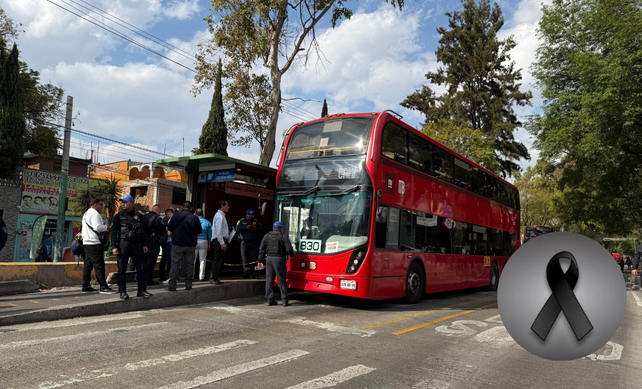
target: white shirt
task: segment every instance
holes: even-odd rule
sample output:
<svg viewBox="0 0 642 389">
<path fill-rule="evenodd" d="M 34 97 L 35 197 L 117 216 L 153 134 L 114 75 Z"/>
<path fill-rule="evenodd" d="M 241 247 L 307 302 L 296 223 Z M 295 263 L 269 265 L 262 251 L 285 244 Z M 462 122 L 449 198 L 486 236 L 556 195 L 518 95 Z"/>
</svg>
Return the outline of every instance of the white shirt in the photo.
<svg viewBox="0 0 642 389">
<path fill-rule="evenodd" d="M 221 245 L 225 244 L 224 238 L 227 239 L 229 235 L 229 231 L 228 224 L 226 220 L 225 213 L 220 210 L 219 209 L 213 219 L 212 226 L 212 240 L 216 239 L 219 243 Z"/>
<path fill-rule="evenodd" d="M 96 233 L 100 233 L 106 231 L 107 227 L 104 223 L 102 218 L 98 212 L 94 208 L 90 208 L 83 216 L 82 221 L 82 235 L 83 245 L 97 245 L 101 244 L 101 243 Z M 95 233 L 90 229 L 89 226 L 91 226 L 95 231 Z"/>
</svg>

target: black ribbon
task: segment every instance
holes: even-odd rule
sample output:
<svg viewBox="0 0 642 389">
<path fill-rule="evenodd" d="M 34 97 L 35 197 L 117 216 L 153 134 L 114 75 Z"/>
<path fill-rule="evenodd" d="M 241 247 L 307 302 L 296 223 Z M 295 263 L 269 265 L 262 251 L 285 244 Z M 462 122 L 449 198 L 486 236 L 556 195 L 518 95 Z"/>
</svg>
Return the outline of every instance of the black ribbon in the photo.
<svg viewBox="0 0 642 389">
<path fill-rule="evenodd" d="M 563 312 L 575 335 L 578 341 L 585 337 L 593 328 L 593 327 L 574 294 L 573 290 L 577 283 L 579 277 L 579 273 L 576 260 L 572 254 L 566 251 L 562 251 L 553 256 L 549 262 L 546 269 L 547 280 L 552 292 L 549 298 L 539 313 L 531 328 L 544 342 L 549 332 L 560 313 Z M 570 265 L 566 273 L 563 272 L 560 262 L 560 258 L 566 258 L 571 261 Z"/>
</svg>

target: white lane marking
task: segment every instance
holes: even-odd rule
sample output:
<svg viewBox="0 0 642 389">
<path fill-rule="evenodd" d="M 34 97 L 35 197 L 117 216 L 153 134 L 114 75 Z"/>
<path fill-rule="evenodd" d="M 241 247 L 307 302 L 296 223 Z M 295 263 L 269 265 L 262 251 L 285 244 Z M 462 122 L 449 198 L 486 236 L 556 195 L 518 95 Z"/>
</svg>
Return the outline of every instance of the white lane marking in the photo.
<svg viewBox="0 0 642 389">
<path fill-rule="evenodd" d="M 310 321 L 303 318 L 293 318 L 289 319 L 274 320 L 274 321 L 315 327 L 327 330 L 327 331 L 334 332 L 351 335 L 357 335 L 363 337 L 369 337 L 377 333 L 375 330 L 366 330 L 358 328 L 352 327 L 346 327 L 338 325 L 331 323 Z"/>
<path fill-rule="evenodd" d="M 67 320 L 52 322 L 45 322 L 41 323 L 16 326 L 14 332 L 45 329 L 66 327 L 104 322 L 113 321 L 135 319 L 144 317 L 144 315 L 138 313 L 136 314 L 128 314 L 109 316 L 105 316 L 92 318 L 80 319 Z"/>
<path fill-rule="evenodd" d="M 440 326 L 435 328 L 436 331 L 443 333 L 447 336 L 461 337 L 475 334 L 477 331 L 473 329 L 466 326 L 467 325 L 474 325 L 480 327 L 486 327 L 489 325 L 487 323 L 474 320 L 459 320 L 454 322 L 449 326 Z"/>
<path fill-rule="evenodd" d="M 43 382 L 38 385 L 38 389 L 52 389 L 61 387 L 67 385 L 86 381 L 86 380 L 103 378 L 110 377 L 117 374 L 117 371 L 113 369 L 104 369 L 100 370 L 94 370 L 88 373 L 79 373 L 74 376 L 58 382 L 48 381 Z"/>
<path fill-rule="evenodd" d="M 369 337 L 377 333 L 375 330 L 366 330 L 354 327 L 347 327 L 325 322 L 316 322 L 300 317 L 296 318 L 282 319 L 262 319 L 265 320 L 281 323 L 287 323 L 300 325 L 311 326 L 327 330 L 328 331 L 351 335 L 357 335 L 363 337 Z M 230 306 L 223 304 L 207 307 L 211 309 L 220 310 L 230 313 L 253 317 L 259 315 L 265 316 L 266 312 L 264 311 L 252 309 L 247 309 Z"/>
<path fill-rule="evenodd" d="M 640 299 L 635 291 L 632 291 L 633 296 L 636 301 L 637 305 L 637 306 L 642 307 L 642 300 Z"/>
<path fill-rule="evenodd" d="M 247 340 L 238 340 L 229 343 L 197 349 L 184 351 L 180 353 L 176 354 L 167 355 L 160 358 L 145 360 L 134 363 L 129 363 L 124 368 L 131 371 L 139 369 L 166 363 L 169 361 L 174 362 L 198 356 L 208 355 L 247 345 L 257 344 L 257 341 Z"/>
<path fill-rule="evenodd" d="M 364 366 L 365 365 L 355 365 L 325 376 L 314 379 L 288 388 L 289 389 L 314 389 L 335 386 L 340 383 L 344 382 L 362 375 L 369 373 L 377 369 Z"/>
<path fill-rule="evenodd" d="M 501 315 L 496 315 L 484 320 L 486 322 L 494 323 L 503 324 L 503 322 L 501 319 Z"/>
<path fill-rule="evenodd" d="M 182 381 L 161 387 L 160 389 L 190 389 L 220 381 L 248 372 L 273 365 L 290 361 L 309 354 L 308 352 L 301 350 L 293 350 L 288 352 L 283 353 L 270 357 L 215 371 L 205 376 L 201 376 L 197 377 L 191 381 Z"/>
<path fill-rule="evenodd" d="M 69 341 L 87 338 L 94 338 L 101 335 L 124 331 L 147 329 L 151 327 L 156 327 L 168 325 L 168 322 L 159 322 L 155 323 L 125 327 L 117 328 L 104 331 L 100 331 L 69 335 L 50 338 L 21 341 L 11 342 L 6 344 L 0 345 L 0 350 L 5 349 L 16 349 L 22 347 L 28 347 L 52 342 L 65 341 Z"/>
<path fill-rule="evenodd" d="M 499 346 L 504 346 L 514 344 L 515 342 L 508 332 L 504 326 L 496 326 L 480 333 L 475 336 L 474 339 L 475 341 L 483 343 L 493 343 Z"/>
<path fill-rule="evenodd" d="M 598 355 L 594 354 L 591 354 L 583 358 L 588 358 L 594 361 L 596 360 L 605 361 L 615 361 L 620 359 L 623 351 L 623 346 L 619 344 L 610 341 L 606 344 L 611 347 L 611 352 L 608 354 L 602 354 Z"/>
<path fill-rule="evenodd" d="M 445 389 L 450 387 L 450 384 L 447 382 L 434 379 L 432 380 L 423 381 L 413 386 L 413 389 Z"/>
</svg>

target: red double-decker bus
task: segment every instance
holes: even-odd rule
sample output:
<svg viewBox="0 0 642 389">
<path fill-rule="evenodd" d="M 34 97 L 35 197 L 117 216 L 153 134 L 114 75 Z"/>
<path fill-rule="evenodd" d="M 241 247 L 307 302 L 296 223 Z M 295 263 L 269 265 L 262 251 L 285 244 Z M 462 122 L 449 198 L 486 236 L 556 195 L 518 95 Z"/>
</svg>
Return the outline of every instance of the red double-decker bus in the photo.
<svg viewBox="0 0 642 389">
<path fill-rule="evenodd" d="M 519 193 L 514 186 L 407 125 L 389 111 L 369 114 L 338 114 L 294 126 L 286 135 L 279 162 L 275 218 L 281 221 L 296 253 L 288 265 L 288 286 L 294 289 L 324 292 L 377 300 L 403 297 L 410 303 L 418 302 L 425 293 L 486 286 L 496 289 L 503 266 L 516 248 L 519 234 Z"/>
</svg>

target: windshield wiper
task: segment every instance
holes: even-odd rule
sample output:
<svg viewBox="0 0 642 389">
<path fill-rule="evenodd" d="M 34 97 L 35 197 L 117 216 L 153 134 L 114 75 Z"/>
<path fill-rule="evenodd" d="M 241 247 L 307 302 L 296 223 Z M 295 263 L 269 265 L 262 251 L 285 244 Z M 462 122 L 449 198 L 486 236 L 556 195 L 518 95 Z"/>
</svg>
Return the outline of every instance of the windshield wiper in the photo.
<svg viewBox="0 0 642 389">
<path fill-rule="evenodd" d="M 318 191 L 322 189 L 317 185 L 312 188 L 303 192 L 300 192 L 292 193 L 284 195 L 284 197 L 298 196 L 301 195 L 301 196 L 310 194 Z"/>
<path fill-rule="evenodd" d="M 316 196 L 319 197 L 324 197 L 341 196 L 357 191 L 361 189 L 360 185 L 356 185 L 354 186 L 341 192 L 328 194 L 324 195 Z"/>
</svg>

